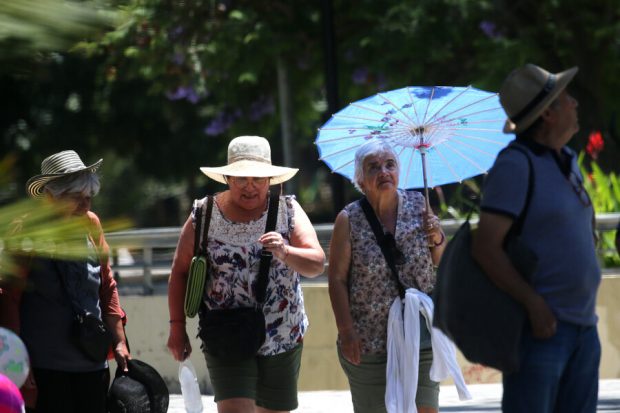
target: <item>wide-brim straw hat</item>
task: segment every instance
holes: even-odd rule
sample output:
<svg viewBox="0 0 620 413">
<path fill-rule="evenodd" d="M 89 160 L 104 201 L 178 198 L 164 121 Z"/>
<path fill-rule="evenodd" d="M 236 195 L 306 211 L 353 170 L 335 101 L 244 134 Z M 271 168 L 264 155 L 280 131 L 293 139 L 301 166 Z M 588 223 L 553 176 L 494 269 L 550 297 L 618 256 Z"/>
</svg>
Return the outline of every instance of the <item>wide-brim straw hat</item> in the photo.
<svg viewBox="0 0 620 413">
<path fill-rule="evenodd" d="M 41 164 L 41 174 L 34 176 L 27 181 L 26 186 L 27 193 L 32 197 L 38 197 L 43 195 L 45 185 L 51 181 L 62 177 L 85 171 L 96 172 L 104 159 L 100 159 L 87 167 L 77 153 L 72 150 L 67 150 L 52 155 L 44 159 Z"/>
<path fill-rule="evenodd" d="M 200 170 L 211 179 L 223 183 L 227 183 L 225 176 L 244 177 L 270 177 L 270 185 L 279 184 L 290 179 L 298 172 L 298 168 L 292 168 L 272 165 L 271 158 L 271 152 L 269 142 L 265 138 L 257 136 L 242 136 L 234 138 L 229 144 L 228 149 L 228 161 L 227 165 L 219 167 L 201 167 Z"/>
<path fill-rule="evenodd" d="M 556 74 L 553 74 L 540 67 L 533 64 L 527 64 L 511 72 L 505 80 L 499 92 L 500 102 L 508 117 L 503 129 L 504 133 L 513 133 L 518 134 L 526 130 L 562 92 L 578 71 L 577 66 Z"/>
</svg>

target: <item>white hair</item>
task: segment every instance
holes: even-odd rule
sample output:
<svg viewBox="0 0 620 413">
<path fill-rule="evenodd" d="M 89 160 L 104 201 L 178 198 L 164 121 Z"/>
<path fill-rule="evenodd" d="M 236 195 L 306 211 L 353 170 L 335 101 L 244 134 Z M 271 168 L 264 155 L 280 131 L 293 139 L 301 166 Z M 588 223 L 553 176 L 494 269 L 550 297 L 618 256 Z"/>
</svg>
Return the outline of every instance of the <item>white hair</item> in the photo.
<svg viewBox="0 0 620 413">
<path fill-rule="evenodd" d="M 390 153 L 394 158 L 398 168 L 398 157 L 393 148 L 389 143 L 382 139 L 373 139 L 359 147 L 356 151 L 355 155 L 354 176 L 352 182 L 356 189 L 364 194 L 361 185 L 364 179 L 364 171 L 363 167 L 365 159 L 369 156 L 384 153 Z"/>
<path fill-rule="evenodd" d="M 93 197 L 100 191 L 100 181 L 98 175 L 90 171 L 82 171 L 84 172 L 75 173 L 51 180 L 45 185 L 44 189 L 48 192 L 55 198 L 67 193 L 81 193 Z"/>
</svg>

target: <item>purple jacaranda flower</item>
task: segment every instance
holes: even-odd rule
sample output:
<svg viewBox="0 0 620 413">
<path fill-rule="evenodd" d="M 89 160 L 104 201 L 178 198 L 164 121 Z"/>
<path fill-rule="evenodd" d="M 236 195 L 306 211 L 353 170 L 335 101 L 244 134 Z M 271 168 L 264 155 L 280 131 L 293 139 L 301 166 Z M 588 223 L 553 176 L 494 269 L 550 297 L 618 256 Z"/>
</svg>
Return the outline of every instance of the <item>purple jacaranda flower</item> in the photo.
<svg viewBox="0 0 620 413">
<path fill-rule="evenodd" d="M 172 101 L 186 99 L 193 104 L 197 103 L 205 93 L 201 93 L 197 92 L 195 88 L 191 86 L 179 86 L 174 90 L 170 90 L 166 92 L 166 97 L 170 100 L 174 100 Z"/>
<path fill-rule="evenodd" d="M 238 109 L 231 113 L 226 111 L 222 111 L 217 114 L 207 126 L 203 131 L 206 135 L 211 136 L 215 136 L 223 133 L 232 126 L 235 120 L 241 116 L 241 111 Z"/>
<path fill-rule="evenodd" d="M 200 97 L 198 93 L 192 88 L 191 87 L 187 94 L 186 99 L 192 103 L 192 104 L 196 104 L 200 99 Z"/>
<path fill-rule="evenodd" d="M 272 114 L 275 110 L 275 105 L 272 96 L 260 96 L 258 100 L 250 104 L 248 111 L 248 119 L 254 122 L 259 120 L 265 116 Z"/>
<path fill-rule="evenodd" d="M 488 38 L 495 39 L 499 37 L 495 23 L 489 21 L 484 21 L 480 22 L 479 27 L 482 31 Z"/>
<path fill-rule="evenodd" d="M 367 81 L 369 73 L 367 68 L 366 67 L 363 67 L 355 69 L 352 75 L 352 80 L 354 84 L 365 84 Z"/>
<path fill-rule="evenodd" d="M 168 31 L 168 36 L 170 40 L 175 40 L 184 32 L 184 28 L 181 26 L 175 26 Z"/>
<path fill-rule="evenodd" d="M 230 123 L 226 120 L 224 116 L 221 115 L 224 113 L 220 113 L 210 122 L 204 130 L 204 133 L 209 136 L 216 136 L 223 133 L 230 127 Z"/>
<path fill-rule="evenodd" d="M 171 59 L 173 63 L 179 66 L 183 64 L 185 61 L 185 56 L 183 53 L 179 52 L 175 52 L 172 57 L 172 59 Z"/>
<path fill-rule="evenodd" d="M 186 98 L 191 88 L 182 86 L 178 86 L 175 90 L 170 90 L 166 92 L 166 97 L 170 100 L 180 100 Z"/>
</svg>

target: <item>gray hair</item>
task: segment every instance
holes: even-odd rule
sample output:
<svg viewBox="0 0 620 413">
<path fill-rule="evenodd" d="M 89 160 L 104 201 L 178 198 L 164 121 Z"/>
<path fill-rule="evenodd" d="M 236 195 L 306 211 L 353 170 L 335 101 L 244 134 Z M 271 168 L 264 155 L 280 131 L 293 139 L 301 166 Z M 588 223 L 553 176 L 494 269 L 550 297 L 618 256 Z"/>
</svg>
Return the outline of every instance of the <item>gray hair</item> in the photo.
<svg viewBox="0 0 620 413">
<path fill-rule="evenodd" d="M 398 167 L 399 163 L 398 157 L 393 148 L 389 143 L 382 139 L 373 139 L 358 148 L 355 154 L 354 177 L 352 182 L 356 189 L 364 194 L 361 185 L 364 179 L 364 172 L 363 167 L 365 159 L 369 156 L 381 153 L 390 153 L 396 161 Z"/>
<path fill-rule="evenodd" d="M 66 193 L 81 193 L 93 197 L 100 191 L 100 181 L 98 175 L 90 171 L 82 171 L 84 172 L 75 173 L 51 180 L 45 185 L 44 189 L 56 198 Z"/>
</svg>

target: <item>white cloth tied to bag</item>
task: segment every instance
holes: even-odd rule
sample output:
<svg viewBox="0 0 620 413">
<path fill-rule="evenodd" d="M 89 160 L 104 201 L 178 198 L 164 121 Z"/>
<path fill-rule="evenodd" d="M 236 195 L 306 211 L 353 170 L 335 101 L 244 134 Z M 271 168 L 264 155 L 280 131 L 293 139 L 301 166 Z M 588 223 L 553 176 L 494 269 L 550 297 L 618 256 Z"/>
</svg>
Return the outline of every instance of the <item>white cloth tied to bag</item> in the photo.
<svg viewBox="0 0 620 413">
<path fill-rule="evenodd" d="M 403 301 L 398 296 L 394 301 L 389 311 L 388 326 L 386 384 L 385 402 L 388 413 L 417 413 L 415 401 L 417 389 L 420 345 L 420 312 L 424 317 L 430 334 L 433 351 L 433 360 L 430 372 L 431 380 L 439 382 L 451 376 L 456 386 L 460 400 L 468 400 L 472 398 L 468 390 L 456 359 L 456 351 L 453 343 L 439 330 L 432 327 L 434 306 L 431 297 L 413 287 L 406 291 Z M 404 312 L 402 308 L 404 301 Z"/>
</svg>

